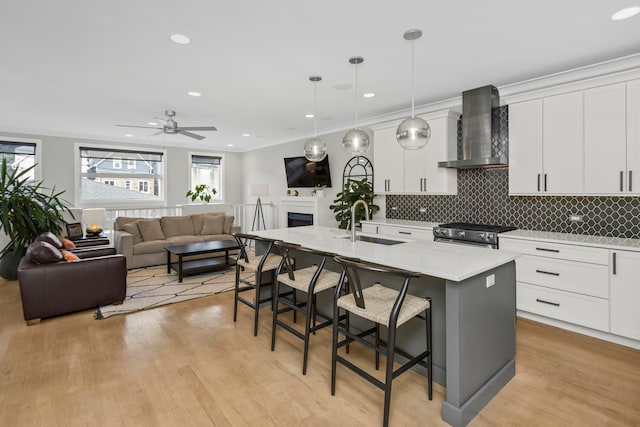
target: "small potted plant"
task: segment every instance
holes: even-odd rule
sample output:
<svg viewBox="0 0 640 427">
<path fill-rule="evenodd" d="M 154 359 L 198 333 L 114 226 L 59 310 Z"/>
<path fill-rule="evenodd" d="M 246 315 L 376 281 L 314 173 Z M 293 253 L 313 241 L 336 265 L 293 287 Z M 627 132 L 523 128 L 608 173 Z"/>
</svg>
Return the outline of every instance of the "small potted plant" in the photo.
<svg viewBox="0 0 640 427">
<path fill-rule="evenodd" d="M 330 208 L 336 213 L 335 218 L 339 223 L 339 228 L 344 229 L 349 229 L 351 220 L 351 208 L 356 201 L 361 199 L 365 201 L 369 208 L 369 213 L 370 217 L 381 208 L 373 203 L 374 195 L 372 185 L 366 177 L 361 180 L 349 180 L 344 184 L 344 188 L 342 192 L 338 193 L 336 198 Z M 364 207 L 360 205 L 356 207 L 355 216 L 355 221 L 357 225 L 366 217 Z"/>
<path fill-rule="evenodd" d="M 324 189 L 328 186 L 319 184 L 315 186 L 311 193 L 312 193 L 313 196 L 320 197 L 324 197 Z"/>
<path fill-rule="evenodd" d="M 217 193 L 216 189 L 205 184 L 201 184 L 196 186 L 191 190 L 187 191 L 186 196 L 190 198 L 192 202 L 196 202 L 198 199 L 202 203 L 209 203 L 214 195 L 218 194 Z"/>
</svg>

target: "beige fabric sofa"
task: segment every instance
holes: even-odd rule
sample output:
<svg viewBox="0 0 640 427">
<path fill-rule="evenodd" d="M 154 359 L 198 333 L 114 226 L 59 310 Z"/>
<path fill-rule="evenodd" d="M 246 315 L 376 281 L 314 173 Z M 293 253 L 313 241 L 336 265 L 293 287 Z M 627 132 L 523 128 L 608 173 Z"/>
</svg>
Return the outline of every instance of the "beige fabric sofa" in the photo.
<svg viewBox="0 0 640 427">
<path fill-rule="evenodd" d="M 224 212 L 211 213 L 157 218 L 150 219 L 127 217 L 118 217 L 114 224 L 114 245 L 116 249 L 116 253 L 125 255 L 128 269 L 165 264 L 167 260 L 167 253 L 165 249 L 167 246 L 218 240 L 234 240 L 231 233 L 240 231 L 240 227 L 233 225 L 234 216 L 226 216 Z M 220 256 L 224 256 L 224 252 L 220 252 Z"/>
</svg>

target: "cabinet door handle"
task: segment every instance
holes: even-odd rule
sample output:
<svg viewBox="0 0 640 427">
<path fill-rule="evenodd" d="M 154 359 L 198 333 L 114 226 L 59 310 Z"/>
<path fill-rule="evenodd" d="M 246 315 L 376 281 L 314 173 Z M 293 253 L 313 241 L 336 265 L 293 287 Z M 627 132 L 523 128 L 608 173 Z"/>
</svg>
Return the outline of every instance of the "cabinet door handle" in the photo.
<svg viewBox="0 0 640 427">
<path fill-rule="evenodd" d="M 410 232 L 403 231 L 398 231 L 398 234 L 409 235 L 413 234 Z"/>
<path fill-rule="evenodd" d="M 628 190 L 629 192 L 633 191 L 632 188 L 632 170 L 628 171 Z"/>
<path fill-rule="evenodd" d="M 537 177 L 537 190 L 538 192 L 542 189 L 541 188 L 540 182 L 541 174 L 538 174 Z"/>
<path fill-rule="evenodd" d="M 424 191 L 423 188 L 423 178 L 420 178 L 420 190 L 421 192 Z"/>
<path fill-rule="evenodd" d="M 559 303 L 555 303 L 553 302 L 547 301 L 540 299 L 537 298 L 536 301 L 537 302 L 554 306 L 559 307 L 560 305 Z"/>
<path fill-rule="evenodd" d="M 624 191 L 623 190 L 623 186 L 624 172 L 622 171 L 620 171 L 620 192 Z"/>
<path fill-rule="evenodd" d="M 536 272 L 542 274 L 550 275 L 554 276 L 558 276 L 560 275 L 559 273 L 544 271 L 545 270 L 540 270 L 536 269 Z"/>
<path fill-rule="evenodd" d="M 617 253 L 615 252 L 613 252 L 612 257 L 612 268 L 613 270 L 612 272 L 615 276 L 617 273 Z"/>
<path fill-rule="evenodd" d="M 541 251 L 550 252 L 559 253 L 560 251 L 556 249 L 552 249 L 536 247 L 536 250 Z"/>
<path fill-rule="evenodd" d="M 424 180 L 424 191 L 427 192 L 427 178 L 423 178 Z"/>
<path fill-rule="evenodd" d="M 544 190 L 546 193 L 547 189 L 547 175 L 545 172 L 544 177 Z"/>
</svg>

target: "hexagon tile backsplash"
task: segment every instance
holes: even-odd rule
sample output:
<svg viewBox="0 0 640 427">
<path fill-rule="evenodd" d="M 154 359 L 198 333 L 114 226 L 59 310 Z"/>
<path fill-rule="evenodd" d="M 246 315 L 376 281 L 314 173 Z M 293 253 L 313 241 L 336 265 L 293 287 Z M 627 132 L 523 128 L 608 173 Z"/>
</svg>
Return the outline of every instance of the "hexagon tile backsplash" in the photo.
<svg viewBox="0 0 640 427">
<path fill-rule="evenodd" d="M 512 225 L 522 229 L 615 237 L 640 238 L 640 197 L 558 196 L 508 196 L 508 168 L 497 169 L 474 169 L 458 170 L 458 194 L 441 196 L 413 195 L 386 195 L 386 218 L 434 222 L 465 222 L 507 225 Z M 578 223 L 570 220 L 570 215 L 581 215 L 583 220 Z M 420 208 L 426 208 L 426 213 L 420 213 Z"/>
</svg>

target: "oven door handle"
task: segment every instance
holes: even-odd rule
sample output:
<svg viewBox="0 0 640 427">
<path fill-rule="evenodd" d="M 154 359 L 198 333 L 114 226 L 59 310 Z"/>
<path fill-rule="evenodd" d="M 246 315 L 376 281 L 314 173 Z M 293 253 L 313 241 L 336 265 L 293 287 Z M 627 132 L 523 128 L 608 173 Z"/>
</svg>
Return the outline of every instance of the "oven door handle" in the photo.
<svg viewBox="0 0 640 427">
<path fill-rule="evenodd" d="M 484 247 L 486 248 L 497 249 L 497 246 L 487 243 L 469 241 L 465 241 L 453 239 L 434 237 L 434 241 L 437 242 L 455 244 L 474 246 Z"/>
</svg>

